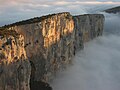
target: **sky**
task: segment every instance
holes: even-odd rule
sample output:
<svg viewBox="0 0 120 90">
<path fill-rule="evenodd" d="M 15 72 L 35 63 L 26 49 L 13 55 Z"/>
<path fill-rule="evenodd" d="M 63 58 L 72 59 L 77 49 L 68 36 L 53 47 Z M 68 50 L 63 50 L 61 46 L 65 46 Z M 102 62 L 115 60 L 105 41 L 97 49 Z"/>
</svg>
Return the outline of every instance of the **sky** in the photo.
<svg viewBox="0 0 120 90">
<path fill-rule="evenodd" d="M 0 26 L 7 24 L 8 24 L 18 21 L 31 18 L 35 17 L 39 17 L 43 15 L 52 14 L 50 13 L 66 12 L 66 11 L 69 12 L 74 15 L 79 14 L 83 14 L 88 13 L 88 11 L 94 12 L 96 9 L 96 11 L 107 7 L 115 6 L 120 5 L 120 0 L 0 0 Z"/>
</svg>

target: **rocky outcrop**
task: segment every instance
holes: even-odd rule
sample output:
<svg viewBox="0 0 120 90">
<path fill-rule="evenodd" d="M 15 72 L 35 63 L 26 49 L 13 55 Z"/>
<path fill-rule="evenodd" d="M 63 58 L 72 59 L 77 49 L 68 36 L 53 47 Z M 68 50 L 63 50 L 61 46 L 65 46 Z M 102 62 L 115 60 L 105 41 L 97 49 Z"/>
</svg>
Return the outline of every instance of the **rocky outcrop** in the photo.
<svg viewBox="0 0 120 90">
<path fill-rule="evenodd" d="M 0 53 L 1 57 L 6 60 L 1 60 L 2 62 L 5 61 L 9 64 L 1 64 L 3 71 L 1 71 L 1 73 L 0 80 L 6 81 L 6 83 L 0 83 L 0 90 L 9 90 L 6 88 L 2 86 L 7 86 L 9 81 L 5 80 L 10 80 L 14 78 L 17 81 L 11 81 L 12 83 L 10 84 L 13 84 L 8 86 L 13 87 L 14 84 L 15 89 L 14 88 L 8 89 L 10 90 L 29 90 L 29 84 L 35 87 L 34 85 L 40 86 L 44 86 L 42 82 L 48 82 L 53 79 L 54 75 L 62 68 L 65 68 L 67 64 L 68 64 L 72 61 L 72 57 L 74 56 L 77 49 L 83 49 L 84 43 L 85 42 L 90 40 L 98 36 L 102 35 L 103 29 L 103 25 L 104 19 L 103 15 L 89 15 L 71 16 L 71 14 L 67 12 L 63 13 L 60 13 L 46 16 L 38 18 L 34 18 L 29 20 L 24 21 L 15 23 L 7 26 L 3 27 L 8 32 L 13 32 L 13 34 L 11 35 L 6 36 L 6 33 L 4 33 L 3 34 L 4 30 L 1 30 L 2 34 L 0 39 L 0 48 L 2 48 Z M 4 50 L 2 46 L 7 45 L 4 43 L 9 42 L 9 38 L 11 40 L 10 47 L 10 51 L 5 48 Z M 52 90 L 51 89 L 48 84 L 45 83 L 45 88 L 47 84 L 47 86 L 50 90 Z M 8 77 L 5 77 L 5 72 L 8 74 Z M 19 74 L 22 78 L 22 80 L 19 80 Z M 6 52 L 3 56 L 2 55 L 3 52 Z M 10 54 L 8 53 L 13 53 L 14 51 L 14 54 Z M 5 37 L 3 39 L 2 35 Z M 11 74 L 12 72 L 12 76 L 9 76 Z M 10 56 L 5 56 L 5 55 L 9 55 Z M 19 68 L 20 65 L 20 70 Z"/>
</svg>

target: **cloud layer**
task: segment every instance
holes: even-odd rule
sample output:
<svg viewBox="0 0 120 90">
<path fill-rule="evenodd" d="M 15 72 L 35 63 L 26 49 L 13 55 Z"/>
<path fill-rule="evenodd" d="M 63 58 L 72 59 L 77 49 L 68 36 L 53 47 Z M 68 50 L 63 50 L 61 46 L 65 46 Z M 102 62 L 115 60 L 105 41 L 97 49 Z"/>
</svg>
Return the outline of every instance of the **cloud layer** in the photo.
<svg viewBox="0 0 120 90">
<path fill-rule="evenodd" d="M 120 16 L 118 15 L 108 14 L 104 14 L 106 17 L 105 28 L 105 32 L 106 32 L 103 36 L 96 39 L 85 44 L 85 47 L 83 51 L 77 53 L 77 54 L 74 59 L 73 66 L 68 68 L 68 69 L 60 73 L 59 74 L 53 82 L 52 85 L 54 90 L 119 90 L 120 88 L 120 24 Z"/>
</svg>

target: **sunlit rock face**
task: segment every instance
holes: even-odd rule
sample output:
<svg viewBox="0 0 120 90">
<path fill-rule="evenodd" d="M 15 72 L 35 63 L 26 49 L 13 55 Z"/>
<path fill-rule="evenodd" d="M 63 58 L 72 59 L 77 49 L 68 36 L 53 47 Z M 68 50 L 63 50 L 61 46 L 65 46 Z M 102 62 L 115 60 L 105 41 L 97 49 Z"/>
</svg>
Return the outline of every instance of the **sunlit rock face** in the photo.
<svg viewBox="0 0 120 90">
<path fill-rule="evenodd" d="M 64 67 L 70 62 L 72 57 L 73 57 L 74 47 L 74 35 L 75 37 L 74 28 L 74 22 L 70 13 L 64 12 L 66 13 L 61 13 L 49 16 L 48 14 L 45 19 L 41 19 L 39 22 L 28 24 L 17 26 L 10 27 L 9 29 L 13 29 L 17 32 L 23 35 L 25 39 L 25 48 L 27 53 L 27 57 L 30 58 L 31 63 L 33 63 L 34 71 L 35 71 L 33 77 L 35 81 L 43 80 L 44 81 L 50 81 L 48 80 L 52 79 L 53 75 L 54 74 L 62 67 Z"/>
<path fill-rule="evenodd" d="M 31 68 L 28 60 L 26 56 L 26 52 L 24 48 L 24 37 L 21 35 L 20 35 L 13 31 L 6 31 L 2 30 L 1 32 L 0 30 L 0 90 L 29 90 L 29 84 L 30 74 Z"/>
<path fill-rule="evenodd" d="M 71 63 L 73 57 L 78 49 L 83 49 L 84 43 L 98 36 L 102 35 L 103 29 L 103 25 L 104 19 L 103 15 L 82 15 L 73 17 L 70 13 L 67 12 L 55 14 L 45 16 L 24 21 L 9 25 L 4 27 L 4 29 L 9 29 L 6 31 L 11 31 L 11 30 L 17 33 L 17 38 L 14 33 L 8 37 L 4 35 L 4 39 L 1 35 L 0 39 L 0 43 L 1 47 L 7 42 L 9 42 L 9 37 L 12 43 L 10 46 L 10 50 L 9 48 L 1 49 L 1 55 L 0 57 L 6 60 L 1 60 L 2 62 L 4 61 L 8 61 L 4 65 L 0 64 L 4 71 L 10 75 L 6 76 L 5 75 L 7 74 L 0 74 L 4 76 L 1 76 L 0 77 L 1 81 L 0 85 L 3 89 L 3 87 L 8 85 L 9 89 L 10 87 L 12 88 L 8 90 L 29 90 L 29 84 L 34 86 L 32 88 L 37 87 L 34 85 L 41 86 L 37 84 L 44 82 L 48 82 L 53 79 L 54 75 L 61 69 L 66 67 L 69 63 Z M 7 82 L 2 84 L 2 80 L 9 80 L 4 82 Z M 47 85 L 43 85 L 42 87 L 48 85 L 48 88 L 50 88 L 48 84 L 44 83 Z M 13 82 L 11 84 L 9 88 L 9 82 Z M 2 56 L 3 51 L 5 54 Z M 2 68 L 1 71 L 3 73 Z M 8 81 L 11 80 L 13 81 Z"/>
</svg>

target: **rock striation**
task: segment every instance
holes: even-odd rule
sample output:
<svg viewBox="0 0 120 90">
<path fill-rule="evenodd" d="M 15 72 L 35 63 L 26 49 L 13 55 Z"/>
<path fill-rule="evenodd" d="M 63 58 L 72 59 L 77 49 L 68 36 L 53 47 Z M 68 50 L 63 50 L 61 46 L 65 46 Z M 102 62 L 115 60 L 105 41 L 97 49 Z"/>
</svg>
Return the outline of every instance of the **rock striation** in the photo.
<svg viewBox="0 0 120 90">
<path fill-rule="evenodd" d="M 46 90 L 52 90 L 48 84 L 47 83 L 51 80 L 52 80 L 55 74 L 60 70 L 65 67 L 72 62 L 72 59 L 75 54 L 77 50 L 83 49 L 84 45 L 84 42 L 86 42 L 93 39 L 98 36 L 101 36 L 103 31 L 104 20 L 104 16 L 100 14 L 96 14 L 88 15 L 90 14 L 76 16 L 72 16 L 69 12 L 64 12 L 62 13 L 54 14 L 37 18 L 30 19 L 25 21 L 18 22 L 13 24 L 2 27 L 2 30 L 0 30 L 0 83 L 0 90 L 31 90 L 29 89 L 34 90 L 33 88 L 39 86 L 40 89 L 42 84 L 42 89 L 44 85 L 49 89 L 43 89 Z"/>
</svg>

